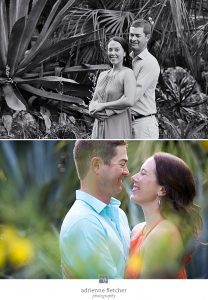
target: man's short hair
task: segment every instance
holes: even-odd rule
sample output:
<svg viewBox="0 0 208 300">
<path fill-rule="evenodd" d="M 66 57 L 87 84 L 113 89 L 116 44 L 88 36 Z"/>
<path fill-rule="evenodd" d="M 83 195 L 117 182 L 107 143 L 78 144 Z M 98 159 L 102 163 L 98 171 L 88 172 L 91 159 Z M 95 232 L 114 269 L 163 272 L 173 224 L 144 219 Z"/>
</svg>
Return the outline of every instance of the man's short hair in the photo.
<svg viewBox="0 0 208 300">
<path fill-rule="evenodd" d="M 127 142 L 123 140 L 77 140 L 75 143 L 74 149 L 73 151 L 74 159 L 79 179 L 84 179 L 89 169 L 89 164 L 91 159 L 96 156 L 101 158 L 104 162 L 106 164 L 110 164 L 111 160 L 117 153 L 117 146 L 123 146 L 121 145 L 127 146 Z"/>
<path fill-rule="evenodd" d="M 131 25 L 130 27 L 134 27 L 137 28 L 142 27 L 145 34 L 146 35 L 150 34 L 149 35 L 152 33 L 152 28 L 150 22 L 146 20 L 142 19 L 136 19 L 138 20 L 134 20 Z"/>
</svg>

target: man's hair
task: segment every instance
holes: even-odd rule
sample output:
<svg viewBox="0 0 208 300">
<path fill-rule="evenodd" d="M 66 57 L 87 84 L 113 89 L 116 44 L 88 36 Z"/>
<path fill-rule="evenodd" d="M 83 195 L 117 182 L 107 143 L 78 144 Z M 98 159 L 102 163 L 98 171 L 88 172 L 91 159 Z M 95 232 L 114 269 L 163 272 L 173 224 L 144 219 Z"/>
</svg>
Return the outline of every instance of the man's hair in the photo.
<svg viewBox="0 0 208 300">
<path fill-rule="evenodd" d="M 104 162 L 106 164 L 110 164 L 111 160 L 117 153 L 117 146 L 127 146 L 127 142 L 123 140 L 76 140 L 73 152 L 74 158 L 75 163 L 79 179 L 84 179 L 89 169 L 89 164 L 91 159 L 96 156 L 101 158 Z"/>
<path fill-rule="evenodd" d="M 136 19 L 138 20 L 134 20 L 131 25 L 130 27 L 134 27 L 137 28 L 142 27 L 145 34 L 146 35 L 150 34 L 149 35 L 152 33 L 152 28 L 150 22 L 146 20 L 142 19 Z"/>
</svg>

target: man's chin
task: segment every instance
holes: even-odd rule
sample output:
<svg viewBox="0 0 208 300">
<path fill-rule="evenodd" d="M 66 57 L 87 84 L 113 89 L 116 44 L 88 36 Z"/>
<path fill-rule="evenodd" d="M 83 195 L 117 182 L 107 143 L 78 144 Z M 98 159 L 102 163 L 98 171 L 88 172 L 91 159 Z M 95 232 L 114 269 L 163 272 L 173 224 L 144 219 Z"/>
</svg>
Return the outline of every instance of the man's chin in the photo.
<svg viewBox="0 0 208 300">
<path fill-rule="evenodd" d="M 122 191 L 123 187 L 124 186 L 122 186 L 118 187 L 114 192 L 114 195 L 116 195 L 120 193 Z"/>
</svg>

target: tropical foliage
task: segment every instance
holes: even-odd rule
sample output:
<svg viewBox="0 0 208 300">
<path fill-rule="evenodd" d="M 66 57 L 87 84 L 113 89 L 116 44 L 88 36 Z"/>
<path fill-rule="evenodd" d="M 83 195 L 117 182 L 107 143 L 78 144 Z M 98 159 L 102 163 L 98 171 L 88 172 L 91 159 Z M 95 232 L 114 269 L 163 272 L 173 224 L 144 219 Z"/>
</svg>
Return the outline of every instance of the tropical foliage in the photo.
<svg viewBox="0 0 208 300">
<path fill-rule="evenodd" d="M 75 198 L 75 190 L 79 188 L 79 184 L 72 156 L 74 141 L 62 141 L 58 142 L 52 141 L 0 141 L 0 158 L 1 162 L 0 175 L 0 259 L 0 278 L 61 278 L 60 260 L 58 240 L 61 223 L 66 213 L 73 203 Z M 208 207 L 207 203 L 208 189 L 208 141 L 129 141 L 128 151 L 130 175 L 137 172 L 143 161 L 157 151 L 167 151 L 184 159 L 191 168 L 193 172 L 197 188 L 196 202 L 200 205 L 204 222 L 203 230 L 200 237 L 201 242 L 207 241 L 208 231 Z M 188 267 L 189 278 L 208 278 L 207 268 L 208 258 L 207 246 L 197 243 L 197 248 L 193 255 L 191 263 Z M 143 221 L 143 215 L 140 208 L 128 200 L 131 192 L 131 183 L 130 178 L 125 183 L 125 190 L 117 198 L 122 200 L 122 208 L 127 214 L 131 228 L 137 223 Z"/>
<path fill-rule="evenodd" d="M 68 51 L 77 40 L 81 40 L 89 34 L 83 34 L 73 35 L 67 38 L 56 41 L 53 36 L 64 16 L 67 12 L 69 8 L 79 1 L 74 0 L 68 1 L 61 9 L 62 0 L 57 0 L 51 9 L 44 21 L 44 25 L 40 26 L 40 17 L 48 0 L 27 1 L 10 1 L 0 0 L 0 36 L 1 40 L 0 49 L 0 86 L 1 108 L 3 115 L 2 120 L 6 128 L 9 136 L 11 129 L 12 121 L 17 115 L 26 120 L 25 125 L 33 126 L 35 116 L 45 121 L 46 133 L 50 132 L 51 122 L 50 118 L 51 114 L 49 107 L 60 111 L 59 122 L 62 125 L 67 123 L 64 104 L 67 103 L 67 109 L 72 112 L 80 111 L 80 113 L 86 112 L 86 106 L 83 99 L 84 91 L 87 98 L 86 88 L 74 80 L 60 76 L 56 76 L 55 69 L 57 65 L 51 60 L 59 54 Z M 36 104 L 39 108 L 39 114 L 34 112 L 29 116 L 23 113 L 19 114 L 13 111 L 31 111 Z M 69 125 L 74 123 L 69 119 Z M 81 88 L 82 92 L 79 92 Z"/>
</svg>

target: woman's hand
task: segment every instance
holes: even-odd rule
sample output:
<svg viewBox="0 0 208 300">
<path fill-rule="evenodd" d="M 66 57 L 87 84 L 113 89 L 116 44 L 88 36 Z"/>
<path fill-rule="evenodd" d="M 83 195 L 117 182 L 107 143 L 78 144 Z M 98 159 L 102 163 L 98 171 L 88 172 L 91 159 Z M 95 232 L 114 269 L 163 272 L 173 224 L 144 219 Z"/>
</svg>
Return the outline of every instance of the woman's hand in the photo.
<svg viewBox="0 0 208 300">
<path fill-rule="evenodd" d="M 95 106 L 95 111 L 96 113 L 101 111 L 105 109 L 105 107 L 104 103 L 97 102 Z"/>
<path fill-rule="evenodd" d="M 90 105 L 89 106 L 89 112 L 92 116 L 93 115 L 96 113 L 101 111 L 105 109 L 105 104 L 103 103 L 101 103 L 97 101 L 91 101 Z"/>
<path fill-rule="evenodd" d="M 91 101 L 89 105 L 89 114 L 92 115 L 96 112 L 95 111 L 96 103 L 99 101 Z"/>
</svg>

